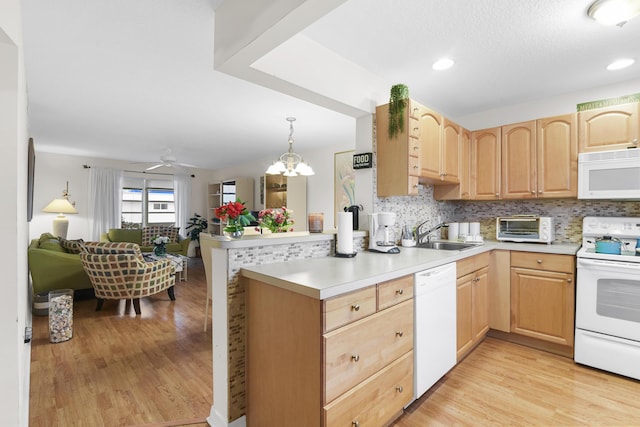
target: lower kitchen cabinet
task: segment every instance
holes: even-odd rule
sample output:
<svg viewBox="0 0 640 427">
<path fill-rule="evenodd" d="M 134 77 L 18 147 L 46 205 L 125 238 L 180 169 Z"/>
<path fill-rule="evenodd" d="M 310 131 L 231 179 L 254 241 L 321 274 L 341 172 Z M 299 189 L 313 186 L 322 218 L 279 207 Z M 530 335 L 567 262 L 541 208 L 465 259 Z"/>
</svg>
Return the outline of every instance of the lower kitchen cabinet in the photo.
<svg viewBox="0 0 640 427">
<path fill-rule="evenodd" d="M 488 306 L 488 291 L 489 253 L 483 253 L 457 262 L 457 357 L 458 361 L 485 338 L 489 329 Z"/>
<path fill-rule="evenodd" d="M 555 344 L 572 348 L 574 336 L 574 316 L 575 286 L 574 279 L 575 257 L 567 255 L 561 255 L 523 252 L 511 252 L 511 333 L 517 334 Z"/>
<path fill-rule="evenodd" d="M 323 426 L 362 425 L 381 426 L 389 424 L 413 398 L 413 325 L 414 321 L 413 290 L 413 276 L 406 276 L 323 301 L 254 280 L 247 280 L 247 426 Z"/>
</svg>

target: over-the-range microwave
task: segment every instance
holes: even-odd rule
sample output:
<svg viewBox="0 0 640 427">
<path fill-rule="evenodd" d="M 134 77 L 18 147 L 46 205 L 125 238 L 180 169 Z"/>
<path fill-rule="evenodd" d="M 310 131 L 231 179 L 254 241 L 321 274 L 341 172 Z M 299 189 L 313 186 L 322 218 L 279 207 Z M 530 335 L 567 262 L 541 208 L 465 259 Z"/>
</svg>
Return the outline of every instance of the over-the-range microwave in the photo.
<svg viewBox="0 0 640 427">
<path fill-rule="evenodd" d="M 534 215 L 517 215 L 509 217 L 498 217 L 496 220 L 496 239 L 500 241 L 523 242 L 545 243 L 549 244 L 553 242 L 555 236 L 554 221 L 552 217 L 545 217 Z"/>
<path fill-rule="evenodd" d="M 578 159 L 578 199 L 640 199 L 640 148 L 586 153 L 580 153 Z"/>
</svg>

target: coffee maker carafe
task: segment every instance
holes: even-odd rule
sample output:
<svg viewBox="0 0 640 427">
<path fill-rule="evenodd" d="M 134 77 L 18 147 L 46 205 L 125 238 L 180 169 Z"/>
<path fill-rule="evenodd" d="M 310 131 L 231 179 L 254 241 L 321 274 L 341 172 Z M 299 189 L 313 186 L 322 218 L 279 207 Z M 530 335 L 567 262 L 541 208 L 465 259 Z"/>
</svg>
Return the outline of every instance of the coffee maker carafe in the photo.
<svg viewBox="0 0 640 427">
<path fill-rule="evenodd" d="M 387 212 L 369 214 L 369 250 L 374 252 L 389 253 L 399 253 L 400 251 L 396 244 L 396 233 L 394 228 L 396 217 L 395 213 Z"/>
</svg>

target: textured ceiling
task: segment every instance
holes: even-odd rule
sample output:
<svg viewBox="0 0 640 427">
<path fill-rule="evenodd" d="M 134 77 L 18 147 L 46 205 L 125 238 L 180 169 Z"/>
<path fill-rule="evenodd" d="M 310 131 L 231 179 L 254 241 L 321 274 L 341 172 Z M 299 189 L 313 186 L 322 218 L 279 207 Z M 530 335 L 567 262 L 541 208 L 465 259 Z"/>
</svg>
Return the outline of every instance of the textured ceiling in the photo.
<svg viewBox="0 0 640 427">
<path fill-rule="evenodd" d="M 171 147 L 178 161 L 208 168 L 219 168 L 255 158 L 272 158 L 285 150 L 288 131 L 287 115 L 297 117 L 295 128 L 296 151 L 303 152 L 338 143 L 352 144 L 355 136 L 355 118 L 213 69 L 214 10 L 222 1 L 132 0 L 24 0 L 22 4 L 25 57 L 29 98 L 29 126 L 38 150 L 137 161 L 157 161 L 164 150 Z M 409 85 L 411 96 L 456 120 L 479 111 L 636 79 L 640 64 L 614 73 L 603 68 L 620 55 L 640 59 L 640 17 L 621 27 L 602 27 L 586 16 L 589 0 L 525 0 L 348 0 L 303 30 L 301 35 L 334 52 L 336 57 L 367 71 L 386 85 L 401 82 Z M 314 78 L 327 87 L 343 85 L 373 105 L 381 100 L 358 87 L 351 74 L 325 74 Z M 303 54 L 276 62 L 287 69 L 292 80 L 305 59 Z M 445 54 L 457 62 L 448 72 L 433 72 L 430 64 Z"/>
</svg>

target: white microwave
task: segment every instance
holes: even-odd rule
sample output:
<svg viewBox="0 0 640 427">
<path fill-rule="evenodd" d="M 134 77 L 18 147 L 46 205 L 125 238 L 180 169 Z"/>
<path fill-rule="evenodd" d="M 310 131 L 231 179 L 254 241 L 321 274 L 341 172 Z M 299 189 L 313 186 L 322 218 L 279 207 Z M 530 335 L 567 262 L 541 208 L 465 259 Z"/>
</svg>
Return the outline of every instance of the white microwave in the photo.
<svg viewBox="0 0 640 427">
<path fill-rule="evenodd" d="M 553 217 L 543 217 L 535 215 L 517 215 L 509 217 L 498 217 L 496 220 L 496 239 L 499 241 L 524 242 L 544 243 L 551 244 L 555 238 L 554 221 Z"/>
<path fill-rule="evenodd" d="M 631 149 L 584 153 L 580 153 L 578 157 L 578 199 L 640 199 L 640 147 Z"/>
</svg>

